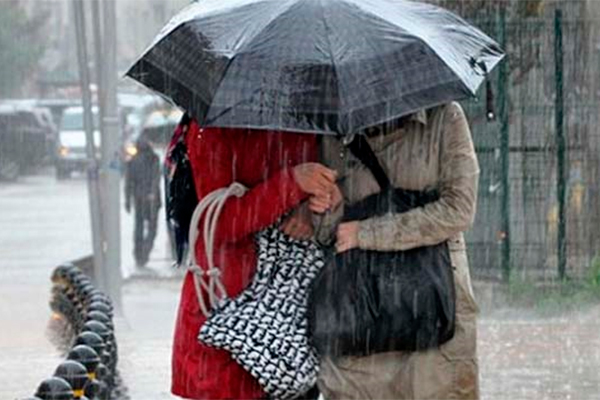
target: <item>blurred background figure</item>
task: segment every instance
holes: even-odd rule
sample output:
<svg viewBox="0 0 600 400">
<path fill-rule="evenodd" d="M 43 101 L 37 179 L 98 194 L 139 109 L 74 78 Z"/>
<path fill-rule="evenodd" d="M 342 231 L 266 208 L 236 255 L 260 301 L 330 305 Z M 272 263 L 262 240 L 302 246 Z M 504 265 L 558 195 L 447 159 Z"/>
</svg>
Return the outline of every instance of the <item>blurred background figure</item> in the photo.
<svg viewBox="0 0 600 400">
<path fill-rule="evenodd" d="M 135 211 L 134 236 L 134 256 L 138 267 L 146 266 L 156 236 L 157 228 L 158 211 L 162 205 L 160 195 L 160 182 L 161 176 L 158 156 L 147 139 L 141 136 L 136 143 L 137 153 L 126 163 L 125 184 L 125 205 L 127 212 L 131 211 L 132 199 Z"/>
</svg>

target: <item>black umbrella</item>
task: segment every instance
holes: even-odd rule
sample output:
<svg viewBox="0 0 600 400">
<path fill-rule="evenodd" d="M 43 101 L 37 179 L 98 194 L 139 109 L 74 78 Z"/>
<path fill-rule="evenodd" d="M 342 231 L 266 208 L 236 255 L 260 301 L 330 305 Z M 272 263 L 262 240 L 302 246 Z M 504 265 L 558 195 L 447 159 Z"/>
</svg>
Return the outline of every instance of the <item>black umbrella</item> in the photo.
<svg viewBox="0 0 600 400">
<path fill-rule="evenodd" d="M 503 57 L 503 53 L 494 41 L 459 17 L 441 8 L 426 4 L 402 0 L 204 0 L 189 6 L 174 17 L 155 39 L 151 46 L 126 74 L 188 111 L 204 126 L 234 127 L 346 134 L 425 108 L 474 95 L 487 74 Z"/>
</svg>

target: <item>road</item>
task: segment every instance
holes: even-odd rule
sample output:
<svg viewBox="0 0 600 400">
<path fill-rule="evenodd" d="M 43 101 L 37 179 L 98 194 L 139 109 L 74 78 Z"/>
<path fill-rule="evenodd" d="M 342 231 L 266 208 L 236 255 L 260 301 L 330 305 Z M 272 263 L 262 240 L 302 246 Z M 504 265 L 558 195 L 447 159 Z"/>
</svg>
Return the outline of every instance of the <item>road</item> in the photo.
<svg viewBox="0 0 600 400">
<path fill-rule="evenodd" d="M 0 183 L 0 322 L 0 399 L 24 398 L 32 394 L 40 381 L 53 373 L 62 358 L 46 335 L 50 312 L 47 304 L 50 290 L 49 275 L 56 264 L 90 254 L 89 214 L 85 181 L 80 178 L 57 182 L 50 171 L 39 175 L 24 178 L 15 183 Z M 502 400 L 507 399 L 541 400 L 568 399 L 600 399 L 600 306 L 587 308 L 576 314 L 552 318 L 544 318 L 519 310 L 502 310 L 501 304 L 493 313 L 487 312 L 482 315 L 479 326 L 479 354 L 482 399 Z M 146 275 L 128 281 L 123 289 L 124 317 L 117 319 L 116 331 L 120 354 L 120 368 L 132 399 L 175 399 L 169 393 L 171 339 L 180 283 L 177 276 L 159 280 Z M 155 273 L 162 277 L 171 275 L 163 223 L 149 264 Z M 134 271 L 131 250 L 132 216 L 122 213 L 123 273 L 129 277 Z"/>
</svg>

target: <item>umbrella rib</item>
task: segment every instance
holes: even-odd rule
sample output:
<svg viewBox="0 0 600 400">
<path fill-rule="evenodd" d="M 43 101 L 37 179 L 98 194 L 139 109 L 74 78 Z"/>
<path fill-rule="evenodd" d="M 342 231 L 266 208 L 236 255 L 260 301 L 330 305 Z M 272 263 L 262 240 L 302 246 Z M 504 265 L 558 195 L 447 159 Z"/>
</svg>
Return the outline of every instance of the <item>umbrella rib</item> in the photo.
<svg viewBox="0 0 600 400">
<path fill-rule="evenodd" d="M 329 55 L 331 62 L 334 77 L 336 86 L 337 86 L 338 100 L 337 106 L 338 110 L 338 115 L 340 115 L 340 110 L 343 108 L 339 105 L 342 99 L 336 64 L 332 46 L 331 44 L 330 35 L 331 30 L 326 20 L 325 13 L 325 7 L 323 3 L 324 0 L 320 0 L 320 3 L 322 10 L 321 18 L 325 29 L 325 34 L 327 42 L 329 49 Z M 344 132 L 339 132 L 337 133 L 341 134 Z M 338 121 L 338 128 L 339 126 L 339 119 Z"/>
<path fill-rule="evenodd" d="M 410 30 L 405 29 L 397 25 L 392 23 L 376 13 L 370 13 L 371 18 L 375 19 L 380 23 L 392 26 L 403 30 L 407 36 L 418 42 L 423 46 L 431 50 L 433 56 L 440 61 L 441 65 L 449 70 L 455 78 L 454 81 L 459 83 L 462 87 L 472 93 L 472 95 L 475 95 L 471 89 L 460 77 L 458 73 L 450 66 L 446 62 L 430 44 L 427 40 L 417 35 L 411 33 Z M 370 48 L 375 48 L 371 40 L 371 36 L 365 35 L 364 40 L 372 47 Z M 356 107 L 349 110 L 349 113 L 357 109 L 359 109 L 362 107 Z"/>
<path fill-rule="evenodd" d="M 281 8 L 278 12 L 271 17 L 261 28 L 257 30 L 253 36 L 248 38 L 241 46 L 237 49 L 235 54 L 243 53 L 250 44 L 279 18 L 291 9 L 295 5 L 297 4 L 297 0 L 289 0 L 286 6 Z"/>
<path fill-rule="evenodd" d="M 268 28 L 282 15 L 290 10 L 297 2 L 294 0 L 289 0 L 286 8 L 280 10 L 280 12 L 272 17 L 266 24 L 257 31 L 253 37 L 248 39 L 243 45 L 238 48 L 236 52 L 232 55 L 223 71 L 219 83 L 214 92 L 216 94 L 219 90 L 229 69 L 237 56 L 244 53 L 245 49 L 263 32 Z M 242 100 L 231 106 L 224 109 L 214 116 L 209 121 L 208 117 L 210 114 L 212 103 L 208 103 L 208 107 L 206 113 L 205 123 L 209 124 L 213 121 L 217 120 L 236 106 L 245 102 Z"/>
<path fill-rule="evenodd" d="M 224 79 L 223 78 L 227 73 L 236 56 L 236 54 L 234 54 L 228 61 L 223 71 L 223 73 L 216 88 L 214 93 L 216 94 L 220 88 Z M 212 102 L 207 102 L 207 106 L 205 120 L 205 125 L 211 124 L 208 118 L 210 114 L 211 109 L 212 105 Z M 221 112 L 217 115 L 212 118 L 211 120 L 215 120 L 230 110 L 230 107 Z"/>
<path fill-rule="evenodd" d="M 452 70 L 454 74 L 458 76 L 463 85 L 475 96 L 475 90 L 467 84 L 461 71 L 456 69 L 456 65 L 452 65 L 442 56 L 441 51 L 444 47 L 437 44 L 435 38 L 448 32 L 440 29 L 432 29 L 433 25 L 428 25 L 418 13 L 412 12 L 410 16 L 402 16 L 402 20 L 403 24 L 407 24 L 414 30 L 422 30 L 427 27 L 427 34 L 421 36 L 415 35 L 411 35 L 426 44 L 436 55 L 440 59 Z M 426 9 L 435 10 L 439 13 L 443 13 L 447 18 L 457 25 L 463 27 L 473 33 L 480 35 L 489 39 L 492 42 L 485 45 L 489 46 L 491 44 L 497 45 L 493 40 L 486 35 L 478 28 L 470 24 L 461 17 L 441 7 L 430 4 L 411 1 L 399 0 L 412 6 L 414 11 L 417 7 L 421 9 Z M 365 3 L 359 0 L 349 0 L 370 14 L 383 21 L 389 22 L 382 14 L 381 10 L 370 7 Z M 467 61 L 469 57 L 474 55 L 470 54 L 465 57 Z M 400 24 L 392 23 L 392 24 L 400 28 Z M 491 70 L 494 66 L 492 65 L 487 69 Z M 452 25 L 447 21 L 446 25 Z M 485 47 L 483 43 L 481 45 Z"/>
</svg>

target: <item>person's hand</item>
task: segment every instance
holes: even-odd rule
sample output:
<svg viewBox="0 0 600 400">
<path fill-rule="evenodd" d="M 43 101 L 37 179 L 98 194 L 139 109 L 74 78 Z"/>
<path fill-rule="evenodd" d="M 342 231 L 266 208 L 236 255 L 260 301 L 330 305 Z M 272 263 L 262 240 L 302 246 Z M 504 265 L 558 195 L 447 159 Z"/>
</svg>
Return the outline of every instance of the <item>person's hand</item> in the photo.
<svg viewBox="0 0 600 400">
<path fill-rule="evenodd" d="M 334 184 L 331 191 L 326 198 L 318 197 L 320 196 L 312 196 L 309 200 L 309 209 L 313 212 L 318 214 L 322 214 L 328 211 L 336 208 L 340 205 L 343 200 L 343 197 L 340 189 L 337 184 Z"/>
<path fill-rule="evenodd" d="M 281 226 L 281 230 L 286 234 L 291 237 L 298 240 L 308 240 L 314 235 L 314 230 L 311 216 L 306 207 L 301 206 L 301 207 L 297 209 L 289 216 L 284 220 Z"/>
<path fill-rule="evenodd" d="M 304 192 L 322 199 L 327 199 L 332 191 L 335 184 L 337 173 L 321 164 L 317 163 L 304 163 L 294 167 L 293 172 L 294 177 L 297 183 Z"/>
<path fill-rule="evenodd" d="M 342 253 L 353 249 L 358 247 L 359 243 L 358 242 L 359 222 L 355 221 L 344 223 L 339 225 L 337 230 L 336 237 L 336 243 L 335 245 L 337 253 Z"/>
</svg>

